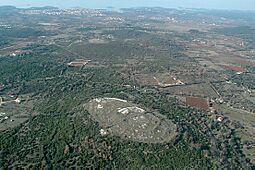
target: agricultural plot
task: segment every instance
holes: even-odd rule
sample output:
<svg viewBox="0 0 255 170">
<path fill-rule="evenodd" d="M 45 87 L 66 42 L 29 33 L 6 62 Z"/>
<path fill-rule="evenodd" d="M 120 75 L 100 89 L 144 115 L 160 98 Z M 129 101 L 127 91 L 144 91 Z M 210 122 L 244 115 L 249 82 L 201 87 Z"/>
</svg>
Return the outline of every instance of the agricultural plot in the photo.
<svg viewBox="0 0 255 170">
<path fill-rule="evenodd" d="M 217 98 L 219 97 L 218 95 L 208 83 L 203 83 L 199 84 L 183 85 L 180 86 L 170 87 L 169 87 L 163 90 L 167 93 L 174 95 L 179 95 L 184 96 L 182 95 L 188 96 L 205 97 Z"/>
<path fill-rule="evenodd" d="M 99 98 L 90 101 L 90 102 L 84 105 L 84 107 L 91 115 L 93 119 L 99 123 L 102 128 L 99 133 L 103 136 L 108 135 L 114 135 L 119 136 L 123 138 L 146 143 L 165 143 L 169 142 L 175 138 L 177 132 L 177 128 L 175 124 L 158 113 L 149 113 L 144 109 L 137 106 L 127 101 L 114 98 Z"/>
<path fill-rule="evenodd" d="M 245 69 L 239 66 L 228 65 L 224 65 L 222 66 L 228 70 L 234 71 L 237 72 L 245 72 Z"/>
<path fill-rule="evenodd" d="M 200 58 L 197 59 L 197 60 L 201 66 L 205 66 L 208 68 L 206 69 L 220 70 L 225 70 L 223 69 L 217 65 L 215 64 L 211 61 L 206 59 Z"/>
<path fill-rule="evenodd" d="M 201 109 L 208 110 L 209 108 L 209 101 L 207 99 L 195 97 L 187 96 L 186 99 L 186 104 L 192 107 L 198 108 Z"/>
<path fill-rule="evenodd" d="M 93 38 L 95 39 L 91 39 L 90 38 L 89 43 L 94 44 L 106 44 L 109 42 L 103 39 L 99 39 Z"/>
<path fill-rule="evenodd" d="M 171 86 L 185 84 L 180 80 L 178 80 L 175 76 L 165 73 L 167 74 L 158 74 L 154 75 L 150 74 L 137 74 L 135 77 L 136 81 L 140 84 L 143 85 L 147 85 L 163 87 L 167 87 Z"/>
<path fill-rule="evenodd" d="M 215 87 L 222 97 L 227 104 L 228 102 L 228 105 L 233 107 L 251 112 L 254 112 L 255 110 L 255 103 L 254 99 L 253 94 L 248 88 L 245 88 L 241 86 L 239 87 L 237 84 L 230 81 L 229 82 L 217 83 L 214 84 Z"/>
<path fill-rule="evenodd" d="M 138 83 L 138 84 L 143 85 L 148 85 L 155 86 L 157 85 L 157 81 L 153 78 L 153 75 L 147 74 L 139 74 L 135 76 L 135 78 Z"/>
<path fill-rule="evenodd" d="M 212 69 L 205 67 L 197 67 L 197 68 L 189 72 L 190 71 L 185 72 L 181 72 L 178 76 L 185 84 L 195 84 L 209 82 L 214 82 L 227 80 L 225 79 L 228 78 L 219 71 L 213 71 Z"/>
<path fill-rule="evenodd" d="M 88 64 L 89 60 L 79 59 L 77 59 L 73 61 L 72 60 L 69 64 L 68 62 L 68 66 L 76 67 L 80 67 L 85 65 Z"/>
</svg>

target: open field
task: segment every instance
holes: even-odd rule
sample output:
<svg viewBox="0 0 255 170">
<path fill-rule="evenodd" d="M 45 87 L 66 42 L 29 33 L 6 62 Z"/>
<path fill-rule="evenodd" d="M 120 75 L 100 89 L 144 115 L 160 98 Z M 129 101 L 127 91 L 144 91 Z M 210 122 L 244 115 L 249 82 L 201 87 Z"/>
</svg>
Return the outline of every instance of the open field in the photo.
<svg viewBox="0 0 255 170">
<path fill-rule="evenodd" d="M 165 92 L 168 93 L 175 95 L 183 95 L 187 96 L 202 97 L 218 98 L 219 97 L 218 95 L 209 84 L 205 83 L 203 83 L 199 84 L 184 85 L 169 87 L 164 89 Z"/>
<path fill-rule="evenodd" d="M 96 44 L 103 44 L 108 43 L 108 41 L 101 39 L 91 39 L 90 38 L 89 43 Z"/>
<path fill-rule="evenodd" d="M 192 107 L 198 108 L 201 109 L 208 110 L 209 108 L 209 101 L 206 99 L 202 98 L 192 97 L 188 96 L 187 98 L 186 96 L 186 104 Z"/>
<path fill-rule="evenodd" d="M 185 84 L 180 80 L 179 80 L 174 76 L 170 74 L 166 73 L 161 74 L 161 73 L 157 74 L 141 74 L 135 75 L 135 78 L 138 83 L 142 85 L 146 85 L 162 87 L 166 87 L 178 85 Z"/>
<path fill-rule="evenodd" d="M 239 66 L 225 65 L 223 67 L 229 70 L 235 71 L 238 72 L 245 72 L 245 69 Z"/>
<path fill-rule="evenodd" d="M 73 61 L 72 60 L 69 64 L 68 62 L 68 66 L 79 67 L 83 66 L 87 64 L 88 64 L 89 61 L 87 60 L 81 59 L 77 59 Z"/>
<path fill-rule="evenodd" d="M 247 82 L 245 83 L 239 82 L 236 78 L 231 81 L 228 81 L 220 83 L 215 83 L 214 85 L 216 89 L 225 102 L 226 104 L 227 102 L 229 106 L 239 109 L 244 110 L 255 113 L 255 106 L 254 93 L 251 88 L 253 87 L 253 85 L 248 83 L 248 81 L 254 81 L 252 80 L 247 80 Z M 238 83 L 236 83 L 232 81 L 236 81 Z M 250 76 L 246 78 L 251 78 Z M 240 84 L 240 85 L 237 84 L 241 83 Z M 246 85 L 250 84 L 249 85 L 249 86 Z"/>
</svg>

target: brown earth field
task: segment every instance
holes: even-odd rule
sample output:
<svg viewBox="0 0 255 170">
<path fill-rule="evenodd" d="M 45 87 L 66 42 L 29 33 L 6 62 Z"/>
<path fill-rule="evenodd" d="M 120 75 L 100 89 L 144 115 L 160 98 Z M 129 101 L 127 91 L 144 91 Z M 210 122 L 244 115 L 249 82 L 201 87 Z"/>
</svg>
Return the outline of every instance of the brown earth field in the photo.
<svg viewBox="0 0 255 170">
<path fill-rule="evenodd" d="M 203 98 L 195 97 L 187 96 L 186 99 L 186 104 L 192 107 L 196 107 L 195 108 L 208 110 L 209 108 L 209 104 L 207 99 Z"/>
<path fill-rule="evenodd" d="M 223 67 L 229 70 L 235 71 L 238 72 L 244 72 L 247 71 L 243 68 L 239 66 L 233 66 L 229 65 L 229 66 L 226 65 L 224 66 Z"/>
</svg>

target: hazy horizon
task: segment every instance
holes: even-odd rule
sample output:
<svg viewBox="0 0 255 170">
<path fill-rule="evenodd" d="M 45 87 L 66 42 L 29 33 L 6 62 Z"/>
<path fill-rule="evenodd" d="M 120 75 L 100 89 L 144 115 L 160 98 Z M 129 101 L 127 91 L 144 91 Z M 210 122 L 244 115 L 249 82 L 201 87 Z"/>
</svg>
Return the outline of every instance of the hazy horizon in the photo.
<svg viewBox="0 0 255 170">
<path fill-rule="evenodd" d="M 255 10 L 255 1 L 253 0 L 210 0 L 206 1 L 200 0 L 170 0 L 172 1 L 166 0 L 149 0 L 151 1 L 141 0 L 132 1 L 124 0 L 95 0 L 91 1 L 73 0 L 66 1 L 60 0 L 22 0 L 24 1 L 16 0 L 12 0 L 10 3 L 10 0 L 0 0 L 0 6 L 9 5 L 20 7 L 33 7 L 52 6 L 62 8 L 76 7 L 95 8 L 105 8 L 110 6 L 116 8 L 142 7 L 159 7 L 176 8 L 180 7 L 187 8 L 196 8 L 217 9 L 240 10 Z"/>
</svg>

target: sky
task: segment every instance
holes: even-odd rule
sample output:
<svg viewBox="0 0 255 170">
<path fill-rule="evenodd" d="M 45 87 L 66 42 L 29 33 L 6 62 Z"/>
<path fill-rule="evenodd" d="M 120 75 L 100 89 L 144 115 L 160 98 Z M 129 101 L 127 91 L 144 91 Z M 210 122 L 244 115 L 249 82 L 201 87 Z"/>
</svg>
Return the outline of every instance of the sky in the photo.
<svg viewBox="0 0 255 170">
<path fill-rule="evenodd" d="M 63 8 L 74 7 L 97 8 L 103 8 L 111 6 L 117 8 L 140 7 L 156 7 L 154 6 L 160 7 L 175 8 L 179 7 L 188 8 L 196 8 L 219 9 L 225 9 L 248 10 L 255 10 L 255 0 L 0 0 L 0 6 L 5 5 L 11 5 L 19 7 L 30 7 L 49 6 L 53 6 Z"/>
</svg>

